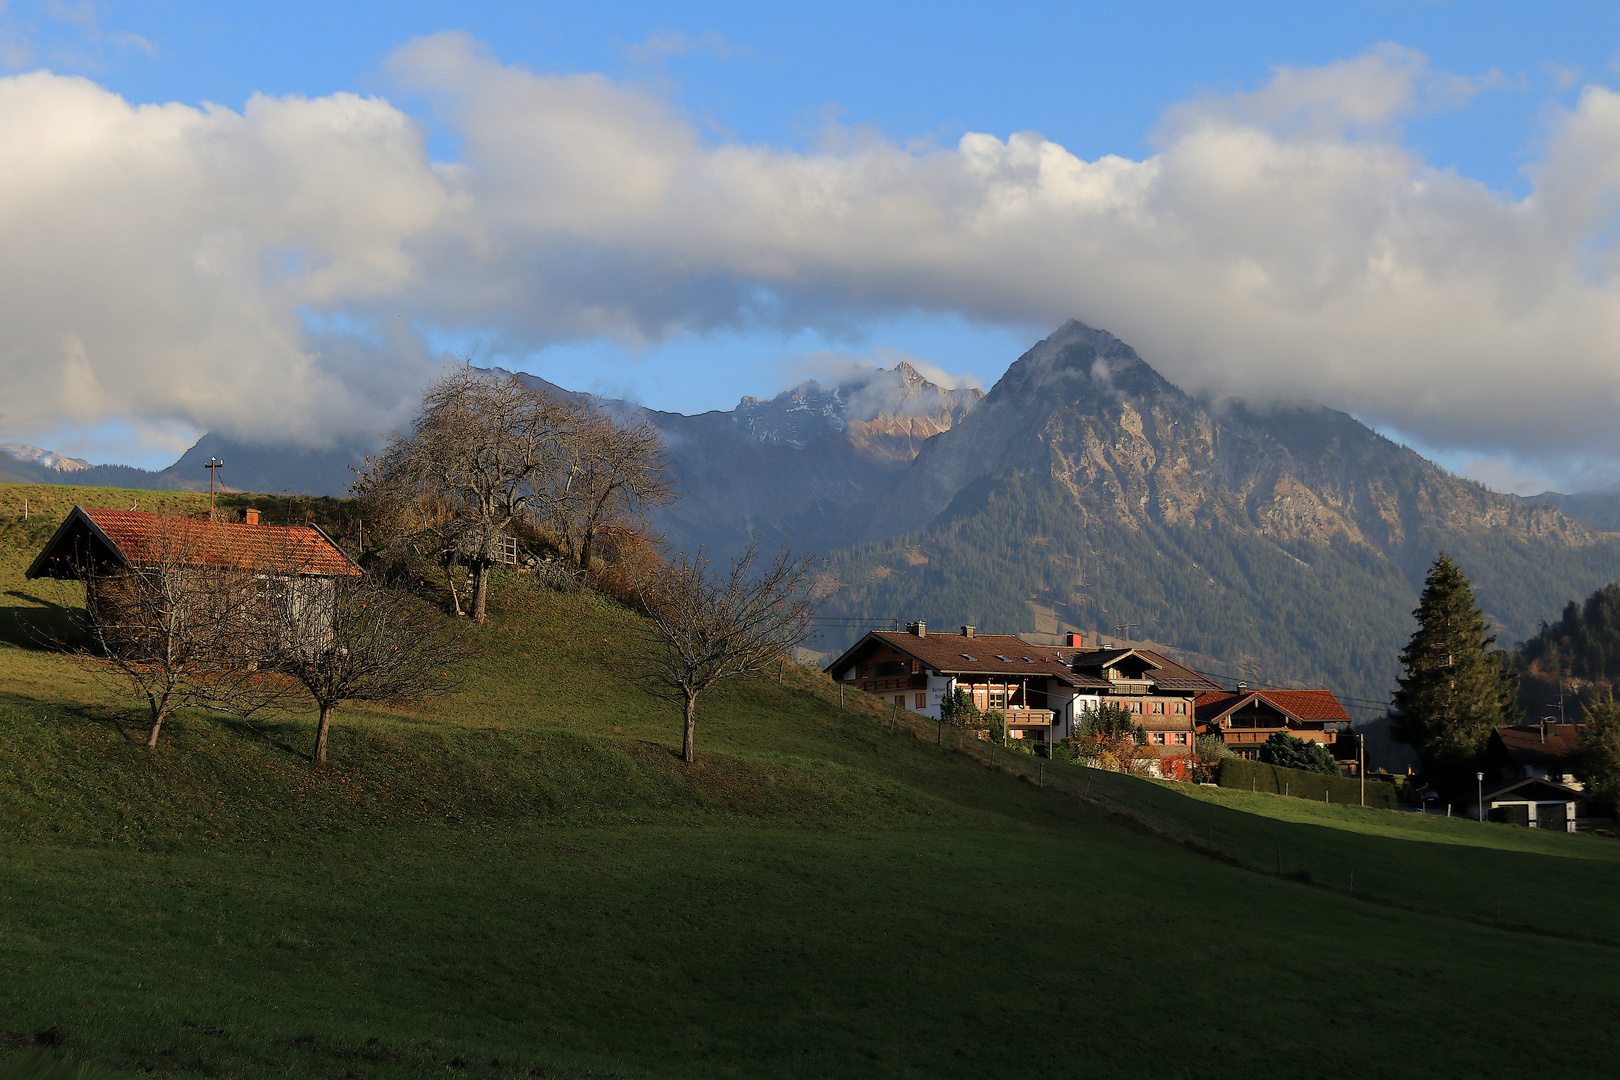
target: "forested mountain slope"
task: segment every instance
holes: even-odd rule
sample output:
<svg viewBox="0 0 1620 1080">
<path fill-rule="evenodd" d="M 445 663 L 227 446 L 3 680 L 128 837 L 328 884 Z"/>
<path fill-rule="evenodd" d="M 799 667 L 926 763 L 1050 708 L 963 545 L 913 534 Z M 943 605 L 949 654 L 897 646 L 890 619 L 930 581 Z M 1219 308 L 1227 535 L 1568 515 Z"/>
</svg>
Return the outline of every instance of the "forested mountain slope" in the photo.
<svg viewBox="0 0 1620 1080">
<path fill-rule="evenodd" d="M 1620 538 L 1597 532 L 1550 507 L 1496 494 L 1447 472 L 1344 415 L 1312 404 L 1262 409 L 1202 402 L 1174 387 L 1114 336 L 1072 321 L 1020 358 L 968 417 L 928 443 L 864 530 L 867 542 L 834 555 L 837 612 L 974 623 L 1003 632 L 1030 631 L 1037 624 L 1091 630 L 1136 623 L 1129 635 L 1196 652 L 1238 671 L 1288 682 L 1325 684 L 1350 695 L 1381 699 L 1391 687 L 1423 573 L 1441 547 L 1451 552 L 1477 584 L 1483 606 L 1509 642 L 1527 637 L 1571 595 L 1589 592 L 1620 570 Z"/>
</svg>

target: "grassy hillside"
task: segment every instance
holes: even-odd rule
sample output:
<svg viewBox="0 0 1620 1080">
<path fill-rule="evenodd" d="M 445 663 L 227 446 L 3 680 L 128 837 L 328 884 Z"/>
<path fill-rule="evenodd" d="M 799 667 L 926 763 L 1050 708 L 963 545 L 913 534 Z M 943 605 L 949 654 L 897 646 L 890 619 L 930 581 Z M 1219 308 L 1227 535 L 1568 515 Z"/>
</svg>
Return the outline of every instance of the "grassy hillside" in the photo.
<svg viewBox="0 0 1620 1080">
<path fill-rule="evenodd" d="M 49 619 L 59 594 L 19 573 L 53 523 L 14 522 L 20 489 L 0 488 L 0 577 L 10 606 L 0 628 L 0 1025 L 10 1046 L 54 1028 L 68 1053 L 181 1076 L 993 1077 L 1017 1074 L 1238 1077 L 1577 1074 L 1608 1047 L 1619 1002 L 1620 930 L 1595 901 L 1620 883 L 1620 844 L 1326 807 L 1294 800 L 1141 782 L 963 746 L 866 698 L 839 709 L 835 689 L 810 671 L 728 689 L 704 707 L 696 768 L 676 761 L 679 717 L 619 674 L 637 618 L 604 600 L 542 593 L 518 577 L 499 577 L 472 682 L 458 697 L 419 709 L 340 712 L 328 771 L 309 768 L 310 716 L 280 717 L 249 725 L 205 714 L 181 715 L 152 755 L 138 747 L 139 713 L 18 629 L 17 619 Z M 1534 881 L 1528 904 L 1580 899 L 1576 936 L 1505 911 L 1500 926 L 1458 903 L 1408 904 L 1393 883 L 1443 879 L 1458 898 Z M 1558 1025 L 1519 1023 L 1523 1001 L 1557 1004 Z M 1288 853 L 1285 876 L 1261 872 L 1274 845 Z M 1337 888 L 1336 866 L 1357 868 L 1357 894 Z M 194 508 L 197 497 L 164 493 L 165 505 Z"/>
</svg>

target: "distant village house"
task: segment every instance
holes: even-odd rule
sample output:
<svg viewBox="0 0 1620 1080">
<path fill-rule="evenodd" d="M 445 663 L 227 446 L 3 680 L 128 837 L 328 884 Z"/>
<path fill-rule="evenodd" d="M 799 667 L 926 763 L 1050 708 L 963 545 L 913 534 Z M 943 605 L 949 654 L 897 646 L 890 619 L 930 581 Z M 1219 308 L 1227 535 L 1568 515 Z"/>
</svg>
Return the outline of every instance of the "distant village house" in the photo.
<svg viewBox="0 0 1620 1080">
<path fill-rule="evenodd" d="M 1071 736 L 1086 714 L 1108 702 L 1135 716 L 1161 754 L 1190 754 L 1196 732 L 1194 703 L 1198 693 L 1219 690 L 1218 685 L 1148 649 L 1085 647 L 1082 634 L 1070 634 L 1064 646 L 1035 645 L 1013 635 L 979 634 L 974 626 L 963 626 L 954 634 L 930 633 L 925 622 L 915 622 L 904 631 L 871 631 L 825 668 L 831 678 L 937 720 L 943 700 L 960 690 L 969 693 L 978 709 L 1002 711 L 1012 738 L 1057 741 Z"/>
</svg>

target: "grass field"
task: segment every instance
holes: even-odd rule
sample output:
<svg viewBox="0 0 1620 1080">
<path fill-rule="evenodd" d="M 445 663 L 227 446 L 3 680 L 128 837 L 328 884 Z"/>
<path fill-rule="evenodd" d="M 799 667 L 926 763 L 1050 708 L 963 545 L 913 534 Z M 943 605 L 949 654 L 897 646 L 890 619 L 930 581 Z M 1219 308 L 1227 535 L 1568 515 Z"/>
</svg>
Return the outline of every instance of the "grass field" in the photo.
<svg viewBox="0 0 1620 1080">
<path fill-rule="evenodd" d="M 140 712 L 20 630 L 17 619 L 48 620 L 61 597 L 20 571 L 67 507 L 41 522 L 16 522 L 21 497 L 61 499 L 64 489 L 0 487 L 0 780 L 0 1040 L 15 1046 L 54 1027 L 67 1054 L 177 1076 L 1140 1076 L 1347 1077 L 1588 1075 L 1620 1032 L 1620 928 L 1610 902 L 1620 884 L 1620 843 L 1111 776 L 966 746 L 863 698 L 840 710 L 835 688 L 807 671 L 727 690 L 704 706 L 695 768 L 677 761 L 678 717 L 618 674 L 636 617 L 602 599 L 561 597 L 500 577 L 471 682 L 457 697 L 415 710 L 341 711 L 326 772 L 306 764 L 313 719 L 294 715 L 251 724 L 191 713 L 172 721 L 156 754 L 139 747 Z M 68 491 L 86 505 L 196 506 L 195 495 Z"/>
</svg>

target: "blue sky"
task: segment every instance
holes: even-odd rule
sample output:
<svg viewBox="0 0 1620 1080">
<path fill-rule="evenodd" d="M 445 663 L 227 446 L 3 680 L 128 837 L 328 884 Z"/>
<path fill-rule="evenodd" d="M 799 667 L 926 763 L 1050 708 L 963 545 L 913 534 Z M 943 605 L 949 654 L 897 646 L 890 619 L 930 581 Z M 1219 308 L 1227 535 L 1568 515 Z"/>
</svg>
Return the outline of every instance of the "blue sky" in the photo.
<svg viewBox="0 0 1620 1080">
<path fill-rule="evenodd" d="M 1208 213 L 1186 251 L 1166 249 L 1166 229 L 1109 238 L 1072 266 L 1046 247 L 952 245 L 937 279 L 926 256 L 932 226 L 923 223 L 894 242 L 919 244 L 911 261 L 867 273 L 875 253 L 802 239 L 721 255 L 683 234 L 640 247 L 610 227 L 566 230 L 551 218 L 502 258 L 514 285 L 448 304 L 464 255 L 434 273 L 391 269 L 375 250 L 309 253 L 326 240 L 282 230 L 253 257 L 283 259 L 289 281 L 351 257 L 377 279 L 255 299 L 233 317 L 217 296 L 152 297 L 143 311 L 198 305 L 212 313 L 150 331 L 150 351 L 126 350 L 107 301 L 88 314 L 69 308 L 12 355 L 99 387 L 107 404 L 78 411 L 5 407 L 22 436 L 58 439 L 62 449 L 159 465 L 201 428 L 310 441 L 351 415 L 382 425 L 402 407 L 376 384 L 418 381 L 443 350 L 468 352 L 556 380 L 686 411 L 730 407 L 741 394 L 767 394 L 814 370 L 817 355 L 908 356 L 988 387 L 1014 357 L 1068 313 L 1117 331 L 1174 379 L 1206 392 L 1307 394 L 1348 410 L 1499 487 L 1576 486 L 1619 478 L 1620 444 L 1596 434 L 1617 403 L 1609 356 L 1583 351 L 1606 328 L 1612 213 L 1528 238 L 1509 236 L 1552 160 L 1606 122 L 1600 91 L 1619 85 L 1620 9 L 1613 5 L 1431 2 L 1188 4 L 686 5 L 10 3 L 0 7 L 0 76 L 79 76 L 129 105 L 215 106 L 247 118 L 254 95 L 342 103 L 347 93 L 382 100 L 423 138 L 422 181 L 446 184 L 440 203 L 495 200 L 466 175 L 533 184 L 538 198 L 563 199 L 520 163 L 523 109 L 571 110 L 573 98 L 515 84 L 508 73 L 604 78 L 573 122 L 605 128 L 623 119 L 625 139 L 691 141 L 669 160 L 697 162 L 684 186 L 709 182 L 737 151 L 755 150 L 759 176 L 716 200 L 756 193 L 779 171 L 809 161 L 853 170 L 871 142 L 895 159 L 868 176 L 923 162 L 911 184 L 934 184 L 929 148 L 975 163 L 963 136 L 993 136 L 999 169 L 1019 170 L 1012 137 L 1030 131 L 1083 164 L 1116 157 L 1140 169 L 1109 182 L 1134 191 L 1183 160 L 1198 183 L 1220 191 L 1237 137 L 1210 158 L 1190 130 L 1261 131 L 1289 154 L 1363 155 L 1352 169 L 1387 171 L 1390 154 L 1404 161 L 1383 209 L 1347 208 L 1341 184 L 1314 210 L 1305 199 L 1263 251 L 1231 239 L 1255 225 L 1184 184 L 1145 202 L 1169 221 Z M 1266 261 L 1317 218 L 1413 221 L 1402 187 L 1451 183 L 1444 205 L 1480 204 L 1463 213 L 1426 203 L 1410 263 L 1441 284 L 1483 262 L 1534 262 L 1526 277 L 1569 282 L 1563 299 L 1531 287 L 1517 297 L 1514 272 L 1435 296 L 1335 353 L 1308 344 L 1368 321 L 1319 297 L 1232 316 L 1215 330 L 1208 312 L 1170 326 L 1155 311 L 1186 311 L 1197 280 L 1169 280 L 1195 251 L 1231 269 Z M 1432 379 L 1397 386 L 1422 360 L 1360 373 L 1358 356 L 1450 318 L 1467 338 L 1476 302 L 1514 325 L 1437 362 Z M 1072 290 L 1000 287 L 1007 274 L 968 271 L 1004 259 L 1009 267 L 1042 261 L 1035 282 L 1073 273 Z M 1474 400 L 1447 400 L 1479 351 L 1519 333 L 1519 343 L 1476 361 L 1494 374 Z M 425 267 L 429 211 L 400 226 L 399 248 Z M 1545 386 L 1568 363 L 1570 389 L 1593 405 L 1571 420 Z M 199 377 L 241 363 L 224 406 L 195 389 Z M 1129 246 L 1130 288 L 1107 285 L 1108 242 Z M 302 195 L 271 190 L 247 221 L 284 211 Z M 26 126 L 30 109 L 58 109 L 31 92 L 0 123 Z M 919 222 L 953 212 L 944 178 Z M 1500 406 L 1518 392 L 1547 399 L 1535 408 Z M 1410 347 L 1417 357 L 1444 350 L 1442 335 Z M 1500 245 L 1481 255 L 1471 236 L 1500 233 Z M 281 388 L 298 386 L 311 397 L 277 403 Z M 217 243 L 223 229 L 213 219 L 197 243 Z M 680 231 L 667 210 L 648 227 Z M 341 412 L 321 419 L 320 403 L 342 400 Z M 1541 326 L 1579 327 L 1556 341 Z M 569 281 L 605 279 L 573 296 Z M 164 377 L 191 389 L 164 394 Z M 166 370 L 159 355 L 190 357 Z M 1364 104 L 1388 90 L 1399 102 Z"/>
</svg>

